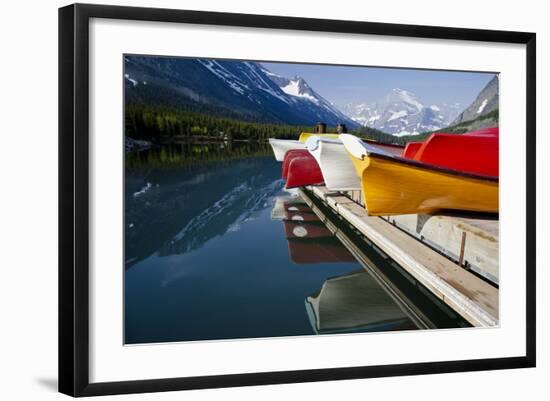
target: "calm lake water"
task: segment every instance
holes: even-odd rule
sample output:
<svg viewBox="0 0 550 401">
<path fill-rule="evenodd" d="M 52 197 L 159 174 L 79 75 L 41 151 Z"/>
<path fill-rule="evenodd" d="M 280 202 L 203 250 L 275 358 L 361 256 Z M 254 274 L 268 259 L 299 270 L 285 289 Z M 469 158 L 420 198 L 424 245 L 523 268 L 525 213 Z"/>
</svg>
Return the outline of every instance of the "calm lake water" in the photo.
<svg viewBox="0 0 550 401">
<path fill-rule="evenodd" d="M 330 232 L 297 194 L 284 191 L 280 164 L 262 150 L 238 150 L 236 156 L 219 145 L 207 145 L 213 149 L 203 158 L 183 147 L 154 150 L 127 157 L 126 187 L 125 256 L 125 340 L 126 344 L 199 340 L 248 338 L 416 329 L 420 326 L 403 305 L 394 299 Z M 460 327 L 468 325 L 452 311 L 428 295 L 409 277 L 397 275 L 396 280 L 403 281 L 416 304 L 432 323 L 432 327 Z M 395 271 L 389 260 L 373 252 L 373 260 Z M 186 163 L 186 156 L 196 158 L 194 163 Z M 231 154 L 225 160 L 220 154 Z"/>
</svg>

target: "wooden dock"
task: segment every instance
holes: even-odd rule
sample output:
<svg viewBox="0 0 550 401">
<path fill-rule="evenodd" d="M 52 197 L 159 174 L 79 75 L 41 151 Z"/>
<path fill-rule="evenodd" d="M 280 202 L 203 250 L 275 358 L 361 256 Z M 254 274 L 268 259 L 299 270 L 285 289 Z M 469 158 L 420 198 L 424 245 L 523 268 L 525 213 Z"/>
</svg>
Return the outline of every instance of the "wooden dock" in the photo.
<svg viewBox="0 0 550 401">
<path fill-rule="evenodd" d="M 401 216 L 390 216 L 384 219 L 405 231 L 427 245 L 440 252 L 464 268 L 471 270 L 484 277 L 488 280 L 499 285 L 499 229 L 498 220 L 491 219 L 471 218 L 459 216 L 437 215 L 403 215 Z"/>
<path fill-rule="evenodd" d="M 486 279 L 497 285 L 499 284 L 499 220 L 491 217 L 463 215 L 455 214 L 438 215 L 416 214 L 383 217 L 384 219 L 406 232 L 433 249 L 443 254 L 461 266 L 475 272 Z M 361 191 L 347 191 L 342 193 L 359 205 L 363 205 Z"/>
<path fill-rule="evenodd" d="M 310 195 L 318 198 L 397 263 L 436 296 L 452 308 L 474 326 L 491 327 L 498 325 L 499 319 L 498 302 L 499 296 L 497 288 L 469 271 L 455 262 L 397 226 L 398 222 L 394 219 L 389 221 L 379 217 L 368 216 L 364 208 L 351 198 L 335 192 L 331 192 L 321 185 L 301 190 L 301 195 L 307 202 L 311 203 Z M 490 231 L 477 226 L 468 226 L 468 234 L 477 235 L 476 240 L 485 235 L 490 242 Z M 447 220 L 434 219 L 435 226 L 423 232 L 442 230 L 449 227 Z M 460 242 L 463 246 L 463 251 L 458 254 L 462 253 L 463 263 L 466 258 L 476 258 L 465 252 L 463 234 L 459 234 Z M 400 219 L 399 225 L 412 227 L 413 222 L 405 222 L 406 218 Z M 498 251 L 498 230 L 496 236 L 496 248 Z M 498 273 L 498 262 L 495 269 Z M 478 255 L 483 251 L 478 250 Z"/>
</svg>

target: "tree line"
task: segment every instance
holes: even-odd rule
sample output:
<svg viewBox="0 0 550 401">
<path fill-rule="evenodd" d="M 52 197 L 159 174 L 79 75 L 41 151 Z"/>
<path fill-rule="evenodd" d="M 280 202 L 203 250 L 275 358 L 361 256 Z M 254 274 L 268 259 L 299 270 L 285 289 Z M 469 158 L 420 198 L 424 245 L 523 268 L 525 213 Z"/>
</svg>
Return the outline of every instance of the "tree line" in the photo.
<svg viewBox="0 0 550 401">
<path fill-rule="evenodd" d="M 271 137 L 290 139 L 297 139 L 301 132 L 312 132 L 314 126 L 301 126 L 247 122 L 238 120 L 161 106 L 138 104 L 128 104 L 125 111 L 125 134 L 131 138 L 158 141 L 170 141 L 170 139 L 200 138 L 213 139 L 246 140 L 265 140 Z"/>
<path fill-rule="evenodd" d="M 133 103 L 126 105 L 125 116 L 125 135 L 135 139 L 143 139 L 155 142 L 171 142 L 171 141 L 202 138 L 208 140 L 241 140 L 264 141 L 270 138 L 297 139 L 301 132 L 314 132 L 314 126 L 293 125 L 250 122 L 208 114 L 162 106 Z M 360 127 L 350 132 L 360 137 L 383 143 L 404 144 L 410 141 L 422 141 L 433 132 L 427 132 L 412 136 L 397 137 L 369 127 Z M 472 120 L 434 132 L 464 133 L 478 120 L 490 120 L 494 125 L 498 125 L 498 109 Z M 327 132 L 335 132 L 335 127 L 328 127 Z"/>
</svg>

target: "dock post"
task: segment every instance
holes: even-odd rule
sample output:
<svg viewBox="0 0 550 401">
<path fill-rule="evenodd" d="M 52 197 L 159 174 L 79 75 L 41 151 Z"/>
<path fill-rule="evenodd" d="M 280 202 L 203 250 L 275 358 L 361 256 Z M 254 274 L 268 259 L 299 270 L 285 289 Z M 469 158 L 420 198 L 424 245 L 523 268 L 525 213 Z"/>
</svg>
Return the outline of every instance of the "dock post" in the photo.
<svg viewBox="0 0 550 401">
<path fill-rule="evenodd" d="M 464 257 L 466 238 L 466 232 L 464 231 L 463 230 L 462 234 L 460 250 L 459 259 L 459 266 L 464 267 Z"/>
</svg>

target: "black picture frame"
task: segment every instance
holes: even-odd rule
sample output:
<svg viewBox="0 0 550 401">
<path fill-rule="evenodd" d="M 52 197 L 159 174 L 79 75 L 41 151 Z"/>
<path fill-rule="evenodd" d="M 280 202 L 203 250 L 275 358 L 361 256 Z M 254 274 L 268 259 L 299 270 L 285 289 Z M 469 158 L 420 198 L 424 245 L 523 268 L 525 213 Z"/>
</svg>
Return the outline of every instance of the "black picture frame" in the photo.
<svg viewBox="0 0 550 401">
<path fill-rule="evenodd" d="M 98 5 L 74 4 L 59 9 L 59 391 L 72 396 L 84 396 L 242 386 L 411 375 L 535 367 L 536 361 L 536 306 L 535 302 L 536 258 L 535 152 L 536 140 L 536 33 L 424 26 L 226 13 Z M 89 116 L 89 78 L 88 74 L 89 48 L 89 22 L 91 18 L 149 21 L 328 32 L 524 44 L 526 48 L 526 133 L 527 166 L 526 254 L 526 354 L 520 357 L 403 364 L 273 372 L 94 383 L 89 381 L 89 184 Z"/>
</svg>

